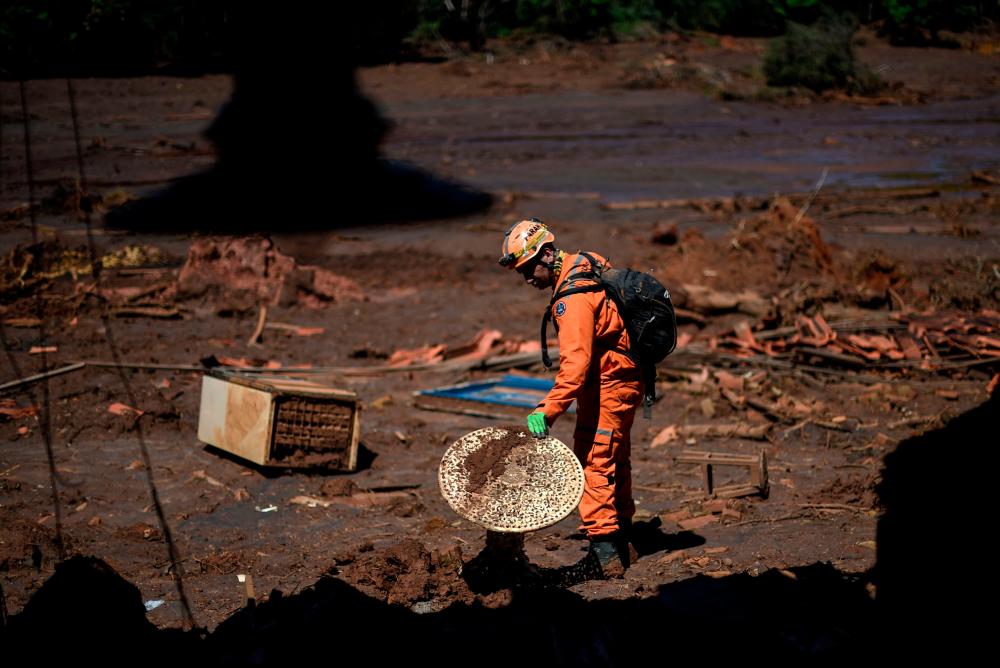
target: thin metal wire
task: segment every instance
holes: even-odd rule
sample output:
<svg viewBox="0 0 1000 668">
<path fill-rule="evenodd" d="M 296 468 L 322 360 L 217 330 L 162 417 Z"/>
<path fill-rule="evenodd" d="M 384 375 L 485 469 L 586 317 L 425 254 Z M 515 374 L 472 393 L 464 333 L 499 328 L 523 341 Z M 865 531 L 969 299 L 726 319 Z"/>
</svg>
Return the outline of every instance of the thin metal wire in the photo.
<svg viewBox="0 0 1000 668">
<path fill-rule="evenodd" d="M 135 430 L 155 513 L 168 550 L 168 556 L 171 563 L 170 571 L 176 587 L 185 623 L 190 627 L 195 626 L 195 621 L 183 584 L 182 562 L 164 513 L 154 478 L 154 469 L 145 439 L 141 421 L 136 421 Z M 73 127 L 82 211 L 85 219 L 89 258 L 95 283 L 99 291 L 101 276 L 101 265 L 96 252 L 91 219 L 91 208 L 80 136 L 75 90 L 71 78 L 66 81 Z M 106 304 L 102 304 L 100 315 L 109 349 L 129 405 L 138 407 L 138 402 L 125 368 L 121 364 L 121 356 L 117 346 Z"/>
<path fill-rule="evenodd" d="M 55 538 L 57 553 L 60 561 L 65 559 L 65 545 L 62 528 L 62 510 L 59 494 L 59 483 L 52 444 L 51 423 L 51 401 L 49 384 L 46 376 L 42 383 L 42 400 L 37 418 L 45 447 L 55 522 Z M 39 248 L 40 258 L 44 259 L 44 249 L 38 245 L 39 239 L 37 223 L 35 215 L 35 196 L 33 178 L 30 123 L 25 82 L 21 80 L 19 85 L 25 153 L 25 165 L 29 189 L 28 211 L 31 227 L 33 244 Z M 43 375 L 48 371 L 48 361 L 44 346 L 46 339 L 46 332 L 44 322 L 44 305 L 40 291 L 34 300 L 38 322 L 38 337 L 42 350 L 40 357 Z M 1 323 L 0 334 L 8 359 L 17 378 L 21 373 Z M 33 391 L 24 390 L 32 405 L 40 405 Z"/>
</svg>

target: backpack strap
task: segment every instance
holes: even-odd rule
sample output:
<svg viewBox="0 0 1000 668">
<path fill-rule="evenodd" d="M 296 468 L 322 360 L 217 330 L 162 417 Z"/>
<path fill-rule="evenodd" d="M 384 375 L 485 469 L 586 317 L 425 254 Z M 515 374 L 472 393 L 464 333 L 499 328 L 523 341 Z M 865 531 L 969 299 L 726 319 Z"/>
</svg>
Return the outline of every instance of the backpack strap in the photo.
<svg viewBox="0 0 1000 668">
<path fill-rule="evenodd" d="M 567 277 L 568 287 L 553 295 L 542 319 L 540 337 L 543 365 L 547 368 L 552 368 L 552 361 L 548 353 L 547 338 L 547 327 L 551 317 L 551 308 L 556 302 L 565 297 L 579 293 L 605 291 L 604 287 L 601 283 L 601 272 L 604 266 L 587 252 L 580 251 L 580 255 L 590 263 L 590 270 L 577 272 Z M 588 285 L 576 286 L 572 284 L 582 280 L 594 281 Z M 555 326 L 558 332 L 558 325 Z"/>
<path fill-rule="evenodd" d="M 586 274 L 591 274 L 599 277 L 604 268 L 602 264 L 595 259 L 592 255 L 584 251 L 580 251 L 580 255 L 584 257 L 590 263 L 591 267 L 590 271 L 579 273 Z"/>
<path fill-rule="evenodd" d="M 552 361 L 548 353 L 547 336 L 547 328 L 548 324 L 551 319 L 551 310 L 553 305 L 562 298 L 575 294 L 600 291 L 604 289 L 600 284 L 595 283 L 590 285 L 578 286 L 567 288 L 554 295 L 544 313 L 541 323 L 540 341 L 541 345 L 543 365 L 547 368 L 552 368 Z M 557 330 L 558 332 L 558 325 L 556 325 Z"/>
<path fill-rule="evenodd" d="M 655 383 L 657 374 L 655 365 L 648 364 L 642 367 L 642 371 L 644 384 L 643 415 L 644 419 L 651 419 L 652 406 L 656 399 L 656 390 Z"/>
</svg>

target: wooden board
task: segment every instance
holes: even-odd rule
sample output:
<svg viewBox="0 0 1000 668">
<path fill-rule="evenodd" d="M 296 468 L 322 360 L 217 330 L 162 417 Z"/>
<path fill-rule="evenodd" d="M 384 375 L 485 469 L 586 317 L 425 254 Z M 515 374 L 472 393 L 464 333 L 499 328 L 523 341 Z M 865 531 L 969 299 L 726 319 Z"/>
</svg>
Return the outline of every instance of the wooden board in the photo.
<svg viewBox="0 0 1000 668">
<path fill-rule="evenodd" d="M 198 431 L 199 440 L 260 465 L 267 465 L 270 456 L 273 409 L 273 395 L 268 392 L 223 380 L 206 374 L 203 379 Z"/>
</svg>

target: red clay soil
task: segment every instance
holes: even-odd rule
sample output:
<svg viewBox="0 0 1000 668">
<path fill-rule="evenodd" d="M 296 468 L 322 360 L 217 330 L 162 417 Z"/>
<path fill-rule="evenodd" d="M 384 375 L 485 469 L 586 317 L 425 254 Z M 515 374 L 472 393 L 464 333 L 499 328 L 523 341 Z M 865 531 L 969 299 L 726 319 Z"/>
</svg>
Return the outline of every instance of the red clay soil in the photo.
<svg viewBox="0 0 1000 668">
<path fill-rule="evenodd" d="M 495 372 L 407 370 L 310 376 L 356 392 L 363 403 L 360 466 L 355 474 L 261 469 L 208 448 L 197 439 L 201 373 L 182 369 L 208 358 L 257 359 L 291 367 L 379 367 L 393 351 L 465 344 L 486 328 L 518 341 L 536 341 L 538 318 L 548 298 L 496 264 L 502 233 L 517 219 L 536 215 L 552 225 L 560 248 L 600 251 L 618 265 L 654 271 L 669 286 L 755 294 L 768 313 L 700 310 L 680 330 L 701 347 L 742 324 L 758 333 L 821 313 L 827 322 L 887 322 L 891 314 L 942 308 L 1000 309 L 1000 196 L 995 94 L 998 60 L 970 50 L 895 50 L 876 40 L 861 49 L 862 57 L 925 94 L 926 103 L 877 106 L 844 100 L 735 101 L 703 95 L 697 79 L 631 90 L 628 75 L 671 57 L 732 72 L 758 62 L 763 41 L 736 39 L 716 44 L 694 37 L 631 44 L 509 47 L 490 64 L 482 57 L 364 69 L 358 78 L 396 124 L 383 153 L 496 192 L 492 210 L 452 220 L 345 227 L 337 203 L 316 192 L 254 192 L 253 197 L 313 201 L 331 229 L 244 239 L 113 231 L 95 225 L 94 252 L 110 259 L 98 278 L 88 274 L 90 248 L 78 208 L 63 206 L 78 170 L 63 81 L 28 81 L 37 193 L 52 202 L 35 210 L 41 246 L 33 245 L 16 83 L 0 82 L 5 138 L 0 213 L 2 383 L 81 360 L 166 366 L 129 369 L 90 366 L 5 395 L 21 412 L 0 415 L 0 572 L 8 613 L 17 616 L 54 570 L 60 550 L 102 558 L 148 600 L 167 601 L 145 615 L 159 629 L 183 624 L 174 574 L 180 572 L 196 621 L 210 630 L 240 614 L 245 589 L 232 575 L 252 575 L 260 600 L 308 591 L 329 573 L 378 600 L 424 612 L 475 600 L 461 572 L 485 542 L 485 530 L 454 515 L 437 490 L 437 468 L 450 442 L 493 421 L 468 415 L 416 410 L 413 391 L 493 376 Z M 995 361 L 940 372 L 772 363 L 755 367 L 681 349 L 660 366 L 660 400 L 651 421 L 637 420 L 631 436 L 637 520 L 650 529 L 625 580 L 576 582 L 569 593 L 586 602 L 659 601 L 660 589 L 704 582 L 741 583 L 819 567 L 856 583 L 865 601 L 875 594 L 876 528 L 881 511 L 871 492 L 899 443 L 983 403 Z M 102 201 L 123 201 L 213 164 L 202 131 L 231 91 L 227 76 L 78 81 L 78 100 L 90 185 Z M 674 459 L 687 449 L 767 456 L 771 495 L 721 507 L 702 504 L 700 468 Z M 587 546 L 574 517 L 526 537 L 524 552 L 532 565 L 554 569 L 579 561 Z M 665 428 L 712 424 L 768 426 L 766 440 L 707 436 L 652 443 Z M 512 438 L 477 452 L 470 490 L 499 474 Z M 293 504 L 295 497 L 355 500 L 357 489 L 413 492 L 385 503 Z M 294 327 L 265 330 L 260 343 L 248 345 L 261 300 L 269 304 L 268 321 Z M 165 138 L 198 150 L 165 156 L 148 152 Z M 171 564 L 150 481 L 180 558 Z M 610 208 L 610 202 L 691 200 L 655 208 Z M 745 470 L 719 466 L 717 484 L 745 483 Z M 796 223 L 823 166 L 830 165 L 829 180 Z M 566 416 L 552 426 L 553 436 L 571 442 L 574 418 Z M 742 403 L 714 373 L 724 370 L 741 379 Z M 336 155 L 282 168 L 312 174 Z M 479 602 L 502 607 L 511 600 L 505 590 Z M 650 241 L 676 224 L 673 246 Z M 142 415 L 109 412 L 115 402 L 135 407 Z M 278 124 L 258 129 L 272 140 L 284 131 Z M 538 363 L 523 372 L 551 379 Z M 297 328 L 324 328 L 319 335 L 299 336 Z M 928 504 L 955 505 L 930 493 Z M 748 74 L 738 84 L 760 85 Z"/>
<path fill-rule="evenodd" d="M 445 603 L 442 608 L 455 602 L 471 603 L 475 598 L 461 575 L 463 563 L 462 552 L 458 546 L 444 552 L 430 551 L 417 540 L 406 540 L 380 550 L 363 553 L 354 558 L 339 571 L 340 577 L 378 599 L 391 604 L 410 606 L 416 603 L 437 600 Z"/>
</svg>

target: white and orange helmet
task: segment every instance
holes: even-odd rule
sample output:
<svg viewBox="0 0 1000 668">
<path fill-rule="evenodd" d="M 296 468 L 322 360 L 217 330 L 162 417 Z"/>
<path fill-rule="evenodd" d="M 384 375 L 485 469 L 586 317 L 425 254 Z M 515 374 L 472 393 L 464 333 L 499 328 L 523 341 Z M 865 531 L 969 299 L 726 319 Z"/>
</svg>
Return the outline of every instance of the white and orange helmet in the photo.
<svg viewBox="0 0 1000 668">
<path fill-rule="evenodd" d="M 517 269 L 534 258 L 545 244 L 554 242 L 555 238 L 542 221 L 536 218 L 531 218 L 514 223 L 506 232 L 501 248 L 500 265 L 512 269 Z"/>
</svg>

